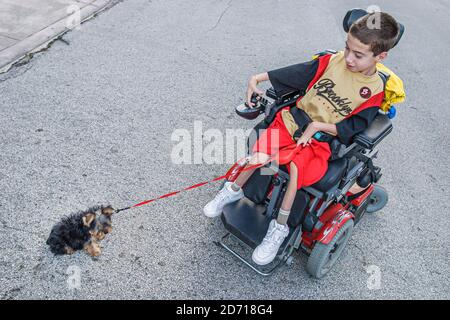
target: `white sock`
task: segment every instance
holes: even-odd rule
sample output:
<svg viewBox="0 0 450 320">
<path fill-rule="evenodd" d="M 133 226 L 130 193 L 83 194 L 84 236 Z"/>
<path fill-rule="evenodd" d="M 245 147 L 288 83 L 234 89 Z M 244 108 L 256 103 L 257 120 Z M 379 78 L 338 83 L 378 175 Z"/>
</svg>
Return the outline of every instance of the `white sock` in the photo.
<svg viewBox="0 0 450 320">
<path fill-rule="evenodd" d="M 282 210 L 284 209 L 280 208 L 279 213 L 277 219 L 277 223 L 284 225 L 286 225 L 289 217 L 290 211 Z"/>
<path fill-rule="evenodd" d="M 236 193 L 240 191 L 241 189 L 242 188 L 235 183 L 233 183 L 229 185 L 229 190 L 233 192 L 234 193 Z"/>
</svg>

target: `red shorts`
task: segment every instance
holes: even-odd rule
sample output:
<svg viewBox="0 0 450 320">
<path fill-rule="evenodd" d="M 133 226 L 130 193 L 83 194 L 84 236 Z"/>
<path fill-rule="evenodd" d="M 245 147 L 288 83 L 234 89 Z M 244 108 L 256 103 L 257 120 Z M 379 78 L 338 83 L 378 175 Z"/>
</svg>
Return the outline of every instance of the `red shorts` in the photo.
<svg viewBox="0 0 450 320">
<path fill-rule="evenodd" d="M 313 138 L 311 144 L 299 149 L 291 160 L 296 166 L 298 170 L 298 177 L 297 188 L 299 189 L 304 186 L 309 186 L 319 181 L 325 174 L 328 168 L 328 161 L 331 155 L 329 144 L 325 142 L 319 142 Z M 253 148 L 253 153 L 258 152 L 264 153 L 272 156 L 278 152 L 281 159 L 284 157 L 283 152 L 292 152 L 292 148 L 290 151 L 283 151 L 284 147 L 295 145 L 295 142 L 288 131 L 281 117 L 281 112 L 278 112 L 274 120 L 266 130 L 262 133 L 260 137 L 256 142 Z M 280 165 L 287 164 L 288 172 L 290 169 L 290 164 L 280 162 Z"/>
</svg>

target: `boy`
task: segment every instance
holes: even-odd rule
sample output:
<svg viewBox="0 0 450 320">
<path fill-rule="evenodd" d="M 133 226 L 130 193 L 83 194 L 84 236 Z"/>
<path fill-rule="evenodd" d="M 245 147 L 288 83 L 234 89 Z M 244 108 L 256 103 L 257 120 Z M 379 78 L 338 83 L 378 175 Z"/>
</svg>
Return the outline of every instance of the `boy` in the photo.
<svg viewBox="0 0 450 320">
<path fill-rule="evenodd" d="M 249 79 L 247 93 L 247 103 L 252 106 L 250 100 L 253 93 L 263 94 L 256 86 L 261 82 L 269 80 L 278 95 L 295 90 L 307 89 L 305 95 L 297 101 L 297 108 L 306 113 L 312 121 L 304 128 L 300 128 L 293 114 L 288 107 L 280 111 L 255 144 L 248 166 L 266 162 L 270 157 L 278 152 L 282 153 L 281 149 L 296 142 L 299 147 L 295 155 L 287 166 L 290 177 L 286 193 L 276 220 L 272 220 L 264 240 L 253 252 L 252 259 L 258 266 L 270 263 L 275 257 L 281 244 L 289 233 L 287 222 L 297 190 L 304 186 L 312 185 L 323 177 L 328 167 L 328 161 L 331 154 L 329 144 L 312 138 L 316 132 L 321 131 L 338 137 L 342 143 L 348 144 L 354 135 L 365 130 L 373 121 L 384 98 L 383 83 L 377 71 L 376 64 L 386 58 L 388 52 L 394 45 L 399 33 L 399 27 L 394 18 L 386 13 L 378 12 L 368 14 L 355 22 L 349 29 L 344 52 L 324 55 L 315 60 L 255 75 Z M 244 196 L 241 188 L 255 170 L 250 170 L 241 173 L 234 183 L 227 182 L 221 191 L 204 208 L 204 214 L 209 217 L 219 216 L 226 204 L 239 200 Z M 375 13 L 380 23 L 378 29 L 372 28 L 370 24 Z"/>
</svg>

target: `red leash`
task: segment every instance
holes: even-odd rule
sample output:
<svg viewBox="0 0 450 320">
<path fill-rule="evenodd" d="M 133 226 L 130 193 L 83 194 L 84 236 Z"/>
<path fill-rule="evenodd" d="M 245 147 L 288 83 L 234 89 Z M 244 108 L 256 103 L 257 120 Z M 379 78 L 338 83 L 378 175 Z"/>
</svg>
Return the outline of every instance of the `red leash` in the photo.
<svg viewBox="0 0 450 320">
<path fill-rule="evenodd" d="M 126 207 L 115 211 L 116 213 L 122 211 L 142 206 L 158 200 L 170 197 L 175 195 L 183 191 L 194 189 L 219 180 L 226 179 L 236 173 L 236 164 L 230 168 L 226 174 L 215 178 L 215 179 L 195 184 L 183 189 L 165 194 L 156 198 L 151 199 L 140 202 L 132 206 Z M 240 170 L 239 173 L 259 168 L 271 162 L 278 156 L 279 156 L 281 151 L 287 151 L 292 148 L 291 152 L 278 159 L 278 164 L 284 164 L 290 162 L 290 161 L 301 146 L 298 146 L 294 143 L 288 146 L 287 146 L 279 151 L 275 154 L 270 157 L 267 161 L 261 164 L 256 164 L 244 169 Z M 237 163 L 241 161 L 246 158 L 242 158 Z"/>
</svg>

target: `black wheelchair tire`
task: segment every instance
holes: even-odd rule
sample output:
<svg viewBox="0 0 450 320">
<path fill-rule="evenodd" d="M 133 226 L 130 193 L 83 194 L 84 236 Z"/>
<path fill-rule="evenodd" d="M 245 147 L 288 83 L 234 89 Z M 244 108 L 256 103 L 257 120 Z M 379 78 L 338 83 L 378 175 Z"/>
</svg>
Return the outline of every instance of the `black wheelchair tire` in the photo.
<svg viewBox="0 0 450 320">
<path fill-rule="evenodd" d="M 317 242 L 312 251 L 307 262 L 306 271 L 312 276 L 317 279 L 323 278 L 332 268 L 338 260 L 344 249 L 352 233 L 354 225 L 354 221 L 352 219 L 347 221 L 335 235 L 330 243 L 324 244 Z"/>
<path fill-rule="evenodd" d="M 388 194 L 386 189 L 378 185 L 375 185 L 374 188 L 373 192 L 370 194 L 369 199 L 369 203 L 366 209 L 367 214 L 368 213 L 373 213 L 380 210 L 384 208 L 388 201 Z"/>
</svg>

